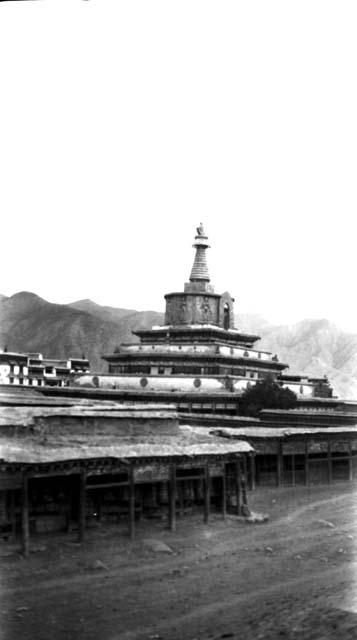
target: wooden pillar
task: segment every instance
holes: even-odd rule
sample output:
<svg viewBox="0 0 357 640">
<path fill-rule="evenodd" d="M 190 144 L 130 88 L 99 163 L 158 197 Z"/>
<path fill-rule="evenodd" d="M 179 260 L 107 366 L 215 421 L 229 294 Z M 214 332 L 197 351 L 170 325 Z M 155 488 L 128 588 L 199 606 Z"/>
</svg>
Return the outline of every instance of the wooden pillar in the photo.
<svg viewBox="0 0 357 640">
<path fill-rule="evenodd" d="M 150 504 L 149 502 L 150 508 L 156 509 L 158 505 L 157 504 L 157 485 L 156 483 L 152 483 L 150 489 L 150 494 L 151 492 L 150 499 Z"/>
<path fill-rule="evenodd" d="M 129 472 L 129 534 L 131 539 L 134 539 L 135 535 L 135 484 L 134 469 L 134 465 L 131 465 Z"/>
<path fill-rule="evenodd" d="M 176 495 L 177 491 L 176 474 L 176 464 L 172 463 L 170 466 L 169 493 L 169 527 L 171 531 L 176 531 Z"/>
<path fill-rule="evenodd" d="M 226 519 L 227 511 L 227 492 L 226 471 L 226 466 L 224 462 L 223 464 L 222 487 L 222 515 L 223 519 Z"/>
<path fill-rule="evenodd" d="M 15 540 L 16 534 L 16 520 L 15 499 L 15 490 L 13 489 L 11 490 L 10 491 L 10 510 L 9 508 L 10 513 L 10 517 L 11 527 L 12 536 Z"/>
<path fill-rule="evenodd" d="M 66 506 L 65 519 L 66 517 L 66 526 L 65 524 L 66 530 L 66 534 L 70 532 L 71 525 L 72 505 L 72 488 L 70 485 L 68 492 L 68 502 Z"/>
<path fill-rule="evenodd" d="M 282 446 L 282 442 L 278 442 L 277 464 L 277 487 L 281 487 L 283 483 L 283 457 Z"/>
<path fill-rule="evenodd" d="M 79 497 L 78 520 L 78 541 L 83 542 L 84 538 L 86 518 L 86 482 L 87 474 L 85 469 L 80 471 L 79 482 Z"/>
<path fill-rule="evenodd" d="M 352 445 L 350 441 L 349 444 L 349 456 L 348 460 L 349 472 L 349 481 L 352 481 L 353 479 L 353 466 L 352 449 Z"/>
<path fill-rule="evenodd" d="M 100 522 L 102 521 L 102 511 L 103 495 L 102 491 L 99 491 L 98 493 L 97 506 L 96 504 L 97 517 L 97 521 Z"/>
<path fill-rule="evenodd" d="M 180 510 L 180 516 L 183 517 L 184 515 L 184 480 L 181 480 L 177 486 L 177 491 L 179 504 Z"/>
<path fill-rule="evenodd" d="M 205 467 L 204 480 L 204 522 L 207 524 L 209 520 L 210 512 L 210 476 L 209 463 L 206 463 Z"/>
<path fill-rule="evenodd" d="M 329 439 L 327 442 L 327 454 L 328 474 L 328 483 L 331 484 L 332 480 L 332 466 L 331 447 L 331 443 Z"/>
<path fill-rule="evenodd" d="M 309 466 L 308 447 L 308 440 L 306 440 L 305 443 L 305 485 L 308 486 L 309 486 Z"/>
<path fill-rule="evenodd" d="M 253 453 L 254 454 L 250 454 L 250 490 L 253 491 L 255 490 L 255 476 L 256 472 L 255 467 L 255 454 Z"/>
<path fill-rule="evenodd" d="M 236 472 L 235 476 L 236 486 L 236 513 L 237 515 L 241 515 L 241 474 L 240 459 L 237 459 L 236 464 Z"/>
<path fill-rule="evenodd" d="M 247 459 L 245 454 L 243 454 L 242 459 L 243 469 L 243 473 L 241 481 L 242 489 L 242 503 L 245 507 L 246 506 L 248 505 L 247 494 Z"/>
<path fill-rule="evenodd" d="M 21 517 L 22 527 L 22 552 L 25 557 L 29 556 L 30 547 L 29 540 L 30 535 L 29 526 L 29 503 L 28 480 L 27 472 L 23 472 L 22 483 Z"/>
<path fill-rule="evenodd" d="M 293 454 L 291 455 L 291 459 L 292 477 L 292 486 L 295 486 L 296 482 L 295 473 L 295 454 Z"/>
</svg>

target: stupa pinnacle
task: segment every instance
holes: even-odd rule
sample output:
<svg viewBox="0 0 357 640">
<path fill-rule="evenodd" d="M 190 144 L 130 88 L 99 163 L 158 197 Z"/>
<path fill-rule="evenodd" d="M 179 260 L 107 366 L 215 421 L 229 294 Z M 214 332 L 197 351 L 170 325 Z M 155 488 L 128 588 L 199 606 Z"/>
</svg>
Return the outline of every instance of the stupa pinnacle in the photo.
<svg viewBox="0 0 357 640">
<path fill-rule="evenodd" d="M 205 230 L 201 222 L 200 225 L 197 229 L 197 234 L 195 237 L 195 242 L 193 246 L 196 250 L 194 262 L 192 268 L 190 278 L 190 282 L 201 282 L 199 281 L 209 282 L 210 280 L 206 259 L 206 249 L 209 248 L 208 239 L 204 231 Z"/>
</svg>

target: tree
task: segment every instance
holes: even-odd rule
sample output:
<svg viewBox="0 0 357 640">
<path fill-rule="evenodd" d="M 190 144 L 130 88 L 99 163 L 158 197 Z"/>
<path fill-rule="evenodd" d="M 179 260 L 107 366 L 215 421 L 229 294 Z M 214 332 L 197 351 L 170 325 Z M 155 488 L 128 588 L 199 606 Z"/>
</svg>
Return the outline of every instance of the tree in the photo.
<svg viewBox="0 0 357 640">
<path fill-rule="evenodd" d="M 266 379 L 260 380 L 253 386 L 247 389 L 242 395 L 240 405 L 240 411 L 241 415 L 257 417 L 262 409 L 291 409 L 295 407 L 297 403 L 297 397 L 290 389 L 284 388 L 272 377 L 267 377 Z"/>
</svg>

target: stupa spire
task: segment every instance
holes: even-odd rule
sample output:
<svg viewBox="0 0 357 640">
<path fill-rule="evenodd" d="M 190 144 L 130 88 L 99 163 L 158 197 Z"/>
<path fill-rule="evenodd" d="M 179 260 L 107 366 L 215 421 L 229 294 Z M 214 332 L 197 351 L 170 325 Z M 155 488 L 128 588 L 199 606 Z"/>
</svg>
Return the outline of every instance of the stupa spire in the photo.
<svg viewBox="0 0 357 640">
<path fill-rule="evenodd" d="M 206 258 L 206 249 L 209 248 L 208 239 L 207 235 L 206 235 L 202 224 L 201 222 L 197 229 L 197 234 L 195 237 L 195 242 L 193 246 L 196 250 L 196 252 L 190 276 L 190 282 L 204 282 L 208 283 L 210 280 Z"/>
</svg>

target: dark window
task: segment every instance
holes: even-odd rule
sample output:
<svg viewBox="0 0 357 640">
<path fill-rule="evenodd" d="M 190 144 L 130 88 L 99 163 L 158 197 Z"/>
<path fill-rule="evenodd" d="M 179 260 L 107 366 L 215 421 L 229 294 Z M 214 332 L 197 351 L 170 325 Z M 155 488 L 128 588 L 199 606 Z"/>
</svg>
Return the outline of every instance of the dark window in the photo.
<svg viewBox="0 0 357 640">
<path fill-rule="evenodd" d="M 112 373 L 118 373 L 135 374 L 146 375 L 150 374 L 150 366 L 142 365 L 138 364 L 140 365 L 126 365 L 122 367 L 120 367 L 112 371 Z"/>
<path fill-rule="evenodd" d="M 223 325 L 224 329 L 227 330 L 229 329 L 230 325 L 230 312 L 228 304 L 225 304 L 224 306 Z"/>
<path fill-rule="evenodd" d="M 219 373 L 219 367 L 217 366 L 206 366 L 208 367 L 204 367 L 203 372 L 204 374 L 209 375 L 218 375 Z"/>
<path fill-rule="evenodd" d="M 172 373 L 175 374 L 198 375 L 199 375 L 203 372 L 201 372 L 201 367 L 190 366 L 186 366 L 183 364 L 184 365 L 174 366 L 172 369 Z"/>
<path fill-rule="evenodd" d="M 113 374 L 122 373 L 125 369 L 125 367 L 119 365 L 114 365 L 110 364 L 109 367 L 109 373 L 115 373 Z"/>
<path fill-rule="evenodd" d="M 158 373 L 160 374 L 164 374 L 165 370 L 163 366 L 159 366 L 158 369 Z"/>
<path fill-rule="evenodd" d="M 178 468 L 176 471 L 176 477 L 179 478 L 183 478 L 188 476 L 190 477 L 194 476 L 199 477 L 203 475 L 203 469 L 199 468 Z"/>
<path fill-rule="evenodd" d="M 241 376 L 245 377 L 245 370 L 243 369 L 238 368 L 234 368 L 233 370 L 233 374 L 237 376 Z"/>
</svg>

